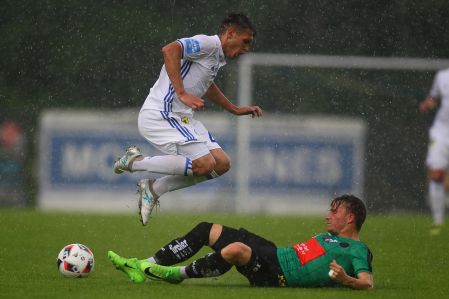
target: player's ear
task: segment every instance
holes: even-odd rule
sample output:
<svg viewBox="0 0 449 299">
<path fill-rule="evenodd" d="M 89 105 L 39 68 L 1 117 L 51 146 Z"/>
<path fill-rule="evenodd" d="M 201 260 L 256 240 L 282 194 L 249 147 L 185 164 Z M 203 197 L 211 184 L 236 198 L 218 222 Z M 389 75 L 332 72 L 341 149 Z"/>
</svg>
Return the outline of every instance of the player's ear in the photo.
<svg viewBox="0 0 449 299">
<path fill-rule="evenodd" d="M 348 213 L 347 218 L 347 224 L 355 223 L 355 214 L 353 213 Z"/>
<path fill-rule="evenodd" d="M 228 38 L 233 38 L 236 34 L 237 32 L 235 27 L 233 26 L 229 26 L 226 31 L 226 34 Z"/>
</svg>

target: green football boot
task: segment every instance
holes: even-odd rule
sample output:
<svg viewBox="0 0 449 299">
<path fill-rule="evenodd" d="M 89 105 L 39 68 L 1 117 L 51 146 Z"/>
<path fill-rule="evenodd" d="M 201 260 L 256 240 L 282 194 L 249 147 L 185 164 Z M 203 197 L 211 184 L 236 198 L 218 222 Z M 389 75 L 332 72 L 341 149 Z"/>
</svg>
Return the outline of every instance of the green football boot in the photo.
<svg viewBox="0 0 449 299">
<path fill-rule="evenodd" d="M 129 258 L 129 259 L 122 257 L 118 255 L 112 251 L 108 251 L 108 256 L 111 261 L 116 268 L 117 269 L 123 272 L 129 277 L 132 282 L 136 283 L 140 283 L 144 282 L 146 278 L 144 273 L 140 270 L 138 263 L 138 259 L 136 258 Z"/>
<path fill-rule="evenodd" d="M 163 281 L 174 284 L 180 284 L 184 279 L 181 275 L 180 268 L 182 267 L 176 266 L 164 266 L 152 263 L 146 260 L 142 260 L 138 262 L 140 270 L 144 273 L 147 278 L 158 281 Z"/>
</svg>

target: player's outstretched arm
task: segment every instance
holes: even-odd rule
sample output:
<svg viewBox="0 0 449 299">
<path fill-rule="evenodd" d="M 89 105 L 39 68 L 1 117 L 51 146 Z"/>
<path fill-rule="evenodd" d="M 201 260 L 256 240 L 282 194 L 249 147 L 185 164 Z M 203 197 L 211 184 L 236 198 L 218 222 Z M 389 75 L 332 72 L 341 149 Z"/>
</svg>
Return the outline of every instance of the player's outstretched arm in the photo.
<svg viewBox="0 0 449 299">
<path fill-rule="evenodd" d="M 206 93 L 208 99 L 217 104 L 229 112 L 236 115 L 252 115 L 253 118 L 257 116 L 258 117 L 262 116 L 263 110 L 258 106 L 240 106 L 242 107 L 237 106 L 228 100 L 227 98 L 221 91 L 215 83 L 212 83 Z"/>
<path fill-rule="evenodd" d="M 357 278 L 352 277 L 348 275 L 345 271 L 343 267 L 338 264 L 334 259 L 329 266 L 330 270 L 329 274 L 332 279 L 337 282 L 352 288 L 354 289 L 365 290 L 373 289 L 374 287 L 373 277 L 370 273 L 366 272 L 361 272 L 357 274 Z"/>
</svg>

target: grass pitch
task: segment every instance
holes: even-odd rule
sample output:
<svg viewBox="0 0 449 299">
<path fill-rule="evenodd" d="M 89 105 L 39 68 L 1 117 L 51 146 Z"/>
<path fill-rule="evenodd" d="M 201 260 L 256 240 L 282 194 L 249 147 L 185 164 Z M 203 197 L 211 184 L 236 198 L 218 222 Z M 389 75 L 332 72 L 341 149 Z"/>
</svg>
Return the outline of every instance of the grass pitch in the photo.
<svg viewBox="0 0 449 299">
<path fill-rule="evenodd" d="M 180 298 L 184 299 L 211 298 L 342 298 L 447 298 L 449 291 L 447 267 L 449 256 L 449 229 L 445 229 L 439 237 L 429 237 L 430 218 L 422 216 L 369 216 L 362 230 L 361 238 L 370 248 L 374 256 L 373 264 L 375 283 L 375 290 L 368 292 L 331 288 L 305 289 L 251 288 L 244 277 L 234 269 L 223 276 L 216 278 L 188 280 L 179 285 L 148 281 L 142 284 L 134 284 L 112 266 L 107 257 L 107 251 L 111 249 L 124 256 L 145 258 L 150 256 L 168 241 L 187 232 L 199 221 L 216 222 L 235 227 L 243 227 L 274 241 L 279 245 L 290 245 L 306 239 L 325 230 L 324 218 L 297 216 L 269 216 L 210 214 L 193 215 L 160 213 L 153 218 L 148 227 L 141 227 L 137 215 L 108 215 L 45 213 L 32 211 L 0 210 L 0 298 Z M 91 248 L 95 257 L 95 268 L 88 278 L 74 279 L 65 278 L 57 271 L 56 258 L 62 246 L 76 242 L 84 244 Z M 206 253 L 206 248 L 196 256 Z"/>
</svg>

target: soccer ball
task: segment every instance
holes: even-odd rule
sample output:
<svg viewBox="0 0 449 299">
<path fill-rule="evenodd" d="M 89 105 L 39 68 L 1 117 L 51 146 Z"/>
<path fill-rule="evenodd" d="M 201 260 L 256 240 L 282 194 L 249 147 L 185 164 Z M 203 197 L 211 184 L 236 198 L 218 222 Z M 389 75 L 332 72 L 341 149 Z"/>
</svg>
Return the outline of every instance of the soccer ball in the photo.
<svg viewBox="0 0 449 299">
<path fill-rule="evenodd" d="M 94 257 L 92 252 L 87 246 L 77 243 L 73 244 L 69 244 L 62 249 L 58 255 L 57 261 L 57 265 L 59 272 L 63 275 L 67 277 L 86 277 L 89 273 L 93 271 L 94 267 Z"/>
</svg>

